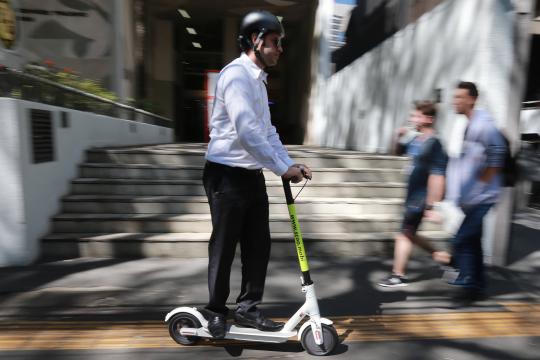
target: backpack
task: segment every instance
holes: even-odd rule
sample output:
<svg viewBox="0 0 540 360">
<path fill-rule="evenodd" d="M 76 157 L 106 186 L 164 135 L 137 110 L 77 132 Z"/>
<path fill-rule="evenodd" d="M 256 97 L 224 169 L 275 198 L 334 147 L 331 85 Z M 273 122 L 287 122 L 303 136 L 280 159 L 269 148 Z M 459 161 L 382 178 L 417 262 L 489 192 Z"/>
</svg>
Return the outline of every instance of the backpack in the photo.
<svg viewBox="0 0 540 360">
<path fill-rule="evenodd" d="M 502 187 L 514 187 L 517 179 L 517 171 L 516 158 L 512 154 L 510 143 L 506 135 L 501 131 L 499 131 L 505 143 L 506 148 L 505 155 L 504 163 L 501 172 L 503 176 Z"/>
</svg>

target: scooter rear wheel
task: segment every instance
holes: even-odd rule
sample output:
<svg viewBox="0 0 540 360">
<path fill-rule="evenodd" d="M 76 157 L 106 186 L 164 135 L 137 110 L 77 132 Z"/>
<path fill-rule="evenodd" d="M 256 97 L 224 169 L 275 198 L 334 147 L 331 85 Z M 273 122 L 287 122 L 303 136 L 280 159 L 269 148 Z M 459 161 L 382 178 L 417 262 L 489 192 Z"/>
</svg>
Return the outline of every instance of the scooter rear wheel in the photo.
<svg viewBox="0 0 540 360">
<path fill-rule="evenodd" d="M 309 354 L 318 356 L 322 356 L 330 354 L 335 348 L 339 342 L 339 338 L 335 329 L 333 326 L 322 324 L 323 344 L 319 345 L 316 344 L 311 327 L 310 325 L 304 330 L 301 336 L 301 343 L 303 347 Z"/>
<path fill-rule="evenodd" d="M 183 328 L 200 328 L 201 324 L 199 320 L 194 315 L 187 313 L 183 312 L 174 315 L 168 322 L 169 328 L 169 333 L 172 338 L 178 343 L 182 345 L 192 345 L 196 343 L 200 338 L 196 336 L 187 336 L 181 335 L 180 330 Z"/>
</svg>

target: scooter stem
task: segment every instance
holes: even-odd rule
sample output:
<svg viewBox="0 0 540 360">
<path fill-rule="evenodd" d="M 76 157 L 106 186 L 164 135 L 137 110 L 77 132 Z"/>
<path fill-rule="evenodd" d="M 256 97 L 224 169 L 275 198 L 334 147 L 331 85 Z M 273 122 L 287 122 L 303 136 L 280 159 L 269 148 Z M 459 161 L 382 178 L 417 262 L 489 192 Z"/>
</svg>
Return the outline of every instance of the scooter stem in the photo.
<svg viewBox="0 0 540 360">
<path fill-rule="evenodd" d="M 299 263 L 302 274 L 303 285 L 305 286 L 313 284 L 313 283 L 310 277 L 309 268 L 307 257 L 305 250 L 301 232 L 300 227 L 296 213 L 296 211 L 290 185 L 290 180 L 282 179 L 282 181 L 291 222 L 295 243 Z"/>
</svg>

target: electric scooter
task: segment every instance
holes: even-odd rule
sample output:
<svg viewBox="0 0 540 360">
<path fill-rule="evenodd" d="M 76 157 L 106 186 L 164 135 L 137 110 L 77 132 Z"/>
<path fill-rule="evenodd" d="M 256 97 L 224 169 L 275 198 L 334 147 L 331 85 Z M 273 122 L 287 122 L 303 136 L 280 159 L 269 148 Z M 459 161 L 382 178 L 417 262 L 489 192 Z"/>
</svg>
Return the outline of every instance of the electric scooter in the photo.
<svg viewBox="0 0 540 360">
<path fill-rule="evenodd" d="M 287 321 L 282 330 L 276 332 L 262 331 L 254 328 L 240 327 L 236 325 L 227 325 L 225 339 L 272 343 L 280 343 L 285 342 L 290 338 L 296 336 L 308 353 L 314 355 L 326 355 L 332 352 L 339 343 L 339 338 L 331 320 L 321 317 L 315 291 L 314 284 L 310 276 L 309 267 L 292 194 L 289 180 L 282 179 L 286 200 L 291 221 L 299 264 L 302 274 L 301 279 L 302 291 L 305 295 L 305 302 L 291 318 Z M 165 317 L 165 321 L 168 325 L 170 336 L 178 343 L 182 345 L 192 345 L 202 338 L 213 338 L 207 328 L 208 321 L 197 308 L 189 307 L 178 307 L 169 312 Z M 307 315 L 309 317 L 297 331 L 296 328 Z"/>
</svg>

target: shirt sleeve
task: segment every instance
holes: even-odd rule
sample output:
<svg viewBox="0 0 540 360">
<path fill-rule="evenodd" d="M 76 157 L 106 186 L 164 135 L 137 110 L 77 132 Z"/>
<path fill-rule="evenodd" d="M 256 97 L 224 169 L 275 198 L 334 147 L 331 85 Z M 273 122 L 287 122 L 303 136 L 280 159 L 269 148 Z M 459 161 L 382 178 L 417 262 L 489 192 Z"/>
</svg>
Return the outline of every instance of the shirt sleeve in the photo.
<svg viewBox="0 0 540 360">
<path fill-rule="evenodd" d="M 430 171 L 430 174 L 439 175 L 445 175 L 448 161 L 448 157 L 442 146 L 441 142 L 437 139 L 434 143 L 432 149 L 432 159 Z"/>
<path fill-rule="evenodd" d="M 272 125 L 268 127 L 268 140 L 278 155 L 281 160 L 289 167 L 294 164 L 294 160 L 291 159 L 286 149 L 283 145 L 277 132 L 276 127 Z"/>
<path fill-rule="evenodd" d="M 496 127 L 492 125 L 486 128 L 482 133 L 481 139 L 485 148 L 486 160 L 486 167 L 491 167 L 502 168 L 504 165 L 507 148 L 505 140 L 500 132 Z"/>
<path fill-rule="evenodd" d="M 237 134 L 240 143 L 250 155 L 254 157 L 262 166 L 269 169 L 279 176 L 283 175 L 288 169 L 288 165 L 282 160 L 269 142 L 264 124 L 257 115 L 255 108 L 257 101 L 261 101 L 256 97 L 257 91 L 251 85 L 244 69 L 240 67 L 231 67 L 221 75 L 225 107 Z"/>
</svg>

